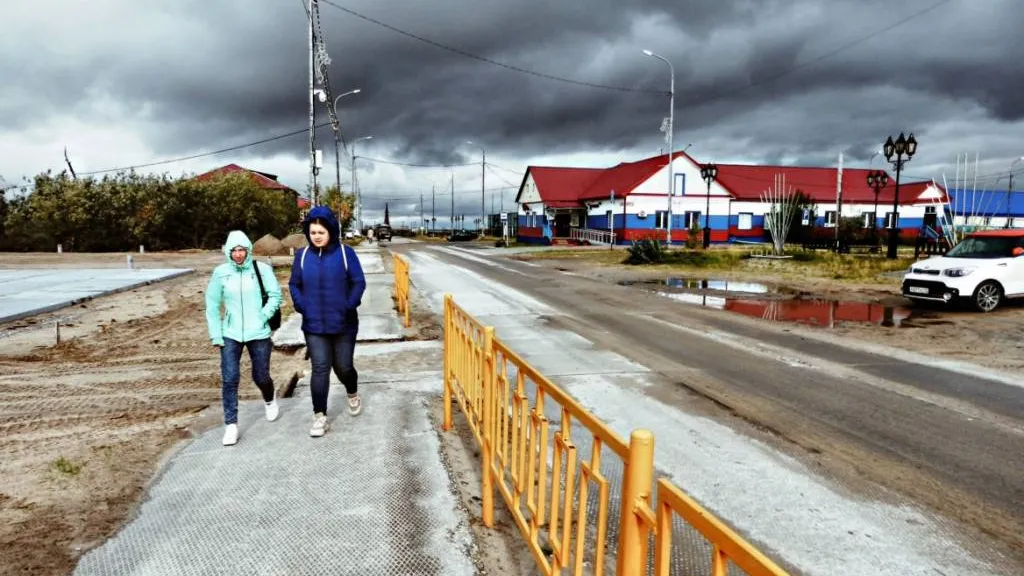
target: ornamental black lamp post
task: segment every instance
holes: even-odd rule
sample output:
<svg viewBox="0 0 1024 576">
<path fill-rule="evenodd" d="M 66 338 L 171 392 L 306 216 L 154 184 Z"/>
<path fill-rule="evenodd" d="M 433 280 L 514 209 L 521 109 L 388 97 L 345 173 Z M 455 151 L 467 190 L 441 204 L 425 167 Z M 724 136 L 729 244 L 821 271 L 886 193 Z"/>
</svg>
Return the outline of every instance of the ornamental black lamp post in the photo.
<svg viewBox="0 0 1024 576">
<path fill-rule="evenodd" d="M 867 185 L 873 189 L 875 197 L 874 209 L 872 226 L 874 247 L 873 250 L 877 251 L 878 243 L 877 223 L 878 209 L 878 200 L 880 192 L 888 183 L 888 176 L 886 172 L 881 170 L 876 170 L 868 172 L 867 179 Z"/>
<path fill-rule="evenodd" d="M 890 135 L 884 144 L 883 152 L 887 160 L 894 165 L 896 173 L 893 207 L 887 257 L 889 259 L 897 259 L 898 237 L 898 208 L 901 172 L 905 163 L 916 153 L 917 141 L 912 133 L 907 139 L 902 132 L 894 142 Z"/>
<path fill-rule="evenodd" d="M 711 183 L 717 178 L 717 166 L 712 163 L 702 165 L 700 173 L 702 179 L 706 182 L 707 188 L 707 194 L 704 231 L 703 236 L 703 246 L 705 249 L 709 248 L 711 240 L 711 232 L 709 224 L 710 210 L 710 189 Z"/>
</svg>

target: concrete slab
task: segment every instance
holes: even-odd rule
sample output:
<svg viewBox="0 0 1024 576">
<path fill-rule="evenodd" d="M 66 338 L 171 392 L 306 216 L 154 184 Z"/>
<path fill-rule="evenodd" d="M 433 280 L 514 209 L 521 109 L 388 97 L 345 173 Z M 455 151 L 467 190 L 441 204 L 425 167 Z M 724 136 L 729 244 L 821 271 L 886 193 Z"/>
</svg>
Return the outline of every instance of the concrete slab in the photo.
<svg viewBox="0 0 1024 576">
<path fill-rule="evenodd" d="M 115 536 L 82 558 L 73 574 L 95 576 L 169 576 L 203 574 L 421 574 L 474 575 L 473 544 L 467 511 L 462 510 L 439 454 L 438 433 L 429 420 L 428 400 L 442 388 L 437 374 L 403 370 L 406 363 L 389 361 L 389 354 L 437 352 L 416 346 L 406 352 L 399 343 L 387 349 L 373 350 L 378 382 L 363 386 L 364 412 L 354 419 L 344 410 L 344 387 L 332 387 L 329 410 L 332 429 L 322 438 L 310 438 L 311 404 L 307 388 L 297 388 L 295 397 L 281 400 L 281 417 L 275 422 L 266 422 L 261 401 L 240 405 L 240 440 L 236 446 L 222 447 L 220 427 L 203 434 L 170 460 L 134 519 Z"/>
<path fill-rule="evenodd" d="M 0 270 L 0 322 L 6 322 L 60 309 L 86 300 L 135 288 L 192 273 L 192 269 L 126 269 L 64 269 L 58 270 L 44 269 Z"/>
<path fill-rule="evenodd" d="M 367 284 L 359 309 L 360 327 L 356 342 L 398 341 L 404 337 L 404 329 L 395 309 L 392 295 L 394 279 L 393 274 L 385 271 L 380 251 L 375 245 L 367 246 L 361 245 L 356 247 L 364 272 Z M 305 345 L 304 337 L 301 331 L 301 314 L 295 312 L 282 322 L 282 326 L 273 334 L 272 340 L 277 348 L 297 348 Z"/>
</svg>

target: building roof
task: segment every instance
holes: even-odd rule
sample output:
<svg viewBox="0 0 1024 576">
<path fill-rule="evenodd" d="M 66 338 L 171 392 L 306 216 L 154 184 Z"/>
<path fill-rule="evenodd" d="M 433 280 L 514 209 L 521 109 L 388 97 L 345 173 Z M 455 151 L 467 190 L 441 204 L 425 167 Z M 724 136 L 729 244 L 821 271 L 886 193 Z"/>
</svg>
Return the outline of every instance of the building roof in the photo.
<svg viewBox="0 0 1024 576">
<path fill-rule="evenodd" d="M 603 199 L 608 198 L 613 189 L 618 197 L 624 196 L 667 165 L 667 155 L 659 155 L 659 156 L 635 162 L 618 164 L 614 167 L 603 170 L 579 197 L 581 200 L 592 199 Z"/>
<path fill-rule="evenodd" d="M 579 201 L 581 196 L 588 187 L 601 173 L 604 169 L 590 168 L 570 168 L 530 166 L 527 171 L 532 175 L 542 202 L 548 207 L 582 207 Z"/>
<path fill-rule="evenodd" d="M 619 164 L 607 169 L 529 166 L 527 174 L 532 174 L 542 201 L 548 207 L 583 207 L 583 200 L 607 199 L 613 189 L 620 198 L 627 195 L 667 165 L 667 155 L 660 155 L 639 161 Z M 784 175 L 786 187 L 801 191 L 815 203 L 823 204 L 836 203 L 837 167 L 768 166 L 731 164 L 718 164 L 717 180 L 736 200 L 758 202 L 762 201 L 762 194 L 774 186 L 777 175 Z M 863 168 L 843 168 L 843 203 L 870 204 L 876 201 L 874 190 L 867 185 L 867 175 L 872 170 Z M 919 198 L 933 183 L 925 181 L 901 183 L 899 204 L 907 205 L 920 202 Z M 891 205 L 895 194 L 895 178 L 890 174 L 888 185 L 879 192 L 877 200 L 880 205 Z M 935 184 L 943 196 L 933 201 L 940 203 L 949 200 L 942 185 Z M 684 157 L 699 167 L 697 162 L 683 151 L 677 151 L 673 157 Z M 1020 212 L 1024 214 L 1024 195 L 1022 195 Z"/>
<path fill-rule="evenodd" d="M 233 163 L 209 171 L 199 175 L 194 179 L 202 181 L 210 179 L 217 175 L 236 173 L 242 172 L 250 174 L 254 181 L 264 189 L 272 189 L 288 191 L 293 191 L 291 188 L 277 181 L 278 175 L 247 169 Z"/>
<path fill-rule="evenodd" d="M 784 187 L 800 190 L 815 203 L 836 203 L 838 169 L 831 167 L 766 166 L 729 164 L 718 164 L 718 175 L 716 181 L 725 187 L 736 200 L 760 202 L 764 192 L 774 187 L 776 175 L 784 175 Z M 867 185 L 867 175 L 872 170 L 860 168 L 844 168 L 842 182 L 842 199 L 844 203 L 870 204 L 876 201 L 874 190 Z M 901 182 L 899 203 L 903 205 L 916 203 L 923 192 L 930 186 L 932 182 Z M 895 178 L 890 176 L 888 185 L 879 192 L 878 201 L 881 205 L 892 204 L 895 191 Z M 942 186 L 937 186 L 943 192 Z"/>
</svg>

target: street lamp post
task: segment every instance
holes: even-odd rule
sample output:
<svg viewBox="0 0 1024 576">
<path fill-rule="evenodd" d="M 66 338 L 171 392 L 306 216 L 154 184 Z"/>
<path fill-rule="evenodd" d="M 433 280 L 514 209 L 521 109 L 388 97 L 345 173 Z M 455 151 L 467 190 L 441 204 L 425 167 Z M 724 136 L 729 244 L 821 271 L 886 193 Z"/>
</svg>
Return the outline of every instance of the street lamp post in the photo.
<svg viewBox="0 0 1024 576">
<path fill-rule="evenodd" d="M 355 196 L 356 212 L 355 216 L 358 228 L 360 234 L 362 234 L 363 223 L 361 215 L 362 204 L 361 201 L 361 194 L 358 190 L 357 183 L 357 175 L 355 166 L 356 154 L 356 143 L 360 141 L 373 139 L 372 135 L 359 138 L 352 142 L 352 156 L 351 161 L 352 183 L 352 191 Z M 340 191 L 340 183 L 339 185 L 339 193 Z"/>
<path fill-rule="evenodd" d="M 901 132 L 899 137 L 894 141 L 890 134 L 883 147 L 883 151 L 886 158 L 895 167 L 896 175 L 892 215 L 887 257 L 889 259 L 896 259 L 898 251 L 898 230 L 899 220 L 898 213 L 900 182 L 901 173 L 904 165 L 916 154 L 917 142 L 912 132 L 908 139 Z"/>
<path fill-rule="evenodd" d="M 673 151 L 674 125 L 674 68 L 669 60 L 648 50 L 643 50 L 644 55 L 662 60 L 668 65 L 670 72 L 670 88 L 669 92 L 670 104 L 670 112 L 667 130 L 668 134 L 668 156 L 666 169 L 668 173 L 667 179 L 668 183 L 667 194 L 668 200 L 666 230 L 667 245 L 671 246 L 672 240 L 672 219 L 673 177 L 672 161 Z"/>
<path fill-rule="evenodd" d="M 339 125 L 337 111 L 337 106 L 338 102 L 342 97 L 360 93 L 362 89 L 358 88 L 341 94 L 336 97 L 333 103 L 329 104 L 332 118 L 332 128 L 334 135 L 334 142 L 336 162 L 336 184 L 339 194 L 341 189 L 340 180 L 340 144 Z M 322 102 L 326 101 L 327 96 L 325 91 L 317 88 L 314 92 Z M 318 205 L 318 195 L 314 190 L 314 205 Z"/>
<path fill-rule="evenodd" d="M 710 247 L 711 237 L 711 232 L 709 223 L 710 213 L 710 193 L 711 183 L 717 178 L 717 166 L 712 163 L 701 165 L 700 175 L 702 179 L 706 182 L 707 190 L 705 218 L 705 222 L 703 234 L 703 247 L 706 249 Z"/>
<path fill-rule="evenodd" d="M 1010 164 L 1008 190 L 1006 196 L 1006 221 L 1004 228 L 1010 229 L 1011 225 L 1011 216 L 1010 212 L 1011 204 L 1011 197 L 1013 189 L 1013 167 L 1019 162 L 1024 161 L 1024 157 L 1019 157 Z"/>
<path fill-rule="evenodd" d="M 485 196 L 485 180 L 486 158 L 486 152 L 483 147 L 467 140 L 466 143 L 470 145 L 478 146 L 481 150 L 482 154 L 481 169 L 481 210 L 480 233 L 481 238 L 484 234 L 484 227 L 486 219 Z"/>
<path fill-rule="evenodd" d="M 886 172 L 881 170 L 877 170 L 868 172 L 867 179 L 867 184 L 874 190 L 875 200 L 872 225 L 873 233 L 873 246 L 872 250 L 877 250 L 878 246 L 877 220 L 878 202 L 880 192 L 888 183 L 888 176 Z"/>
</svg>

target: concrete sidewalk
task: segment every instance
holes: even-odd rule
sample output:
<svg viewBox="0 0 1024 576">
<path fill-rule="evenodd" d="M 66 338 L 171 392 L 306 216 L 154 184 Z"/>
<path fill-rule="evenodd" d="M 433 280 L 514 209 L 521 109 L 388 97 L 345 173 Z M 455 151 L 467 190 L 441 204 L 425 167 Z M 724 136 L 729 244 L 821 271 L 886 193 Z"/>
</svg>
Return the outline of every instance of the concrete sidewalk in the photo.
<svg viewBox="0 0 1024 576">
<path fill-rule="evenodd" d="M 376 342 L 401 340 L 404 334 L 401 323 L 394 310 L 394 303 L 391 297 L 393 285 L 393 273 L 386 273 L 379 245 L 363 243 L 355 247 L 367 282 L 367 288 L 359 308 L 360 327 L 358 342 Z M 281 348 L 296 348 L 306 345 L 301 330 L 302 314 L 295 313 L 283 322 L 281 328 L 272 336 L 275 346 Z M 288 290 L 285 284 L 281 289 Z"/>
<path fill-rule="evenodd" d="M 348 415 L 343 386 L 332 385 L 329 406 L 330 431 L 323 438 L 311 438 L 312 410 L 307 378 L 297 384 L 293 397 L 280 400 L 281 414 L 276 422 L 266 422 L 261 401 L 240 403 L 240 443 L 230 447 L 221 446 L 222 426 L 205 432 L 172 457 L 150 489 L 135 518 L 106 543 L 82 557 L 74 574 L 153 576 L 244 574 L 289 575 L 312 574 L 475 575 L 475 547 L 468 519 L 440 455 L 439 430 L 429 417 L 429 402 L 442 391 L 441 367 L 442 343 L 434 341 L 362 344 L 355 351 L 365 409 L 357 418 Z M 378 299 L 386 284 L 374 282 L 368 290 Z"/>
</svg>

